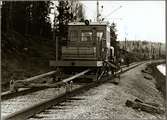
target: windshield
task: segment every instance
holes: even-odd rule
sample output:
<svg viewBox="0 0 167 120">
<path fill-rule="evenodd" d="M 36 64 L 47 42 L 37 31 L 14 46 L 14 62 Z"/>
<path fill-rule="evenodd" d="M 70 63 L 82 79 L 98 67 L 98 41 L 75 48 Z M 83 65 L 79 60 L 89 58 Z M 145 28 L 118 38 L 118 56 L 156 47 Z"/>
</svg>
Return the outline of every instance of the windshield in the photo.
<svg viewBox="0 0 167 120">
<path fill-rule="evenodd" d="M 102 40 L 103 32 L 97 32 L 96 36 L 97 34 L 97 39 L 101 41 Z"/>
<path fill-rule="evenodd" d="M 81 41 L 87 42 L 85 41 L 91 41 L 92 39 L 92 32 L 82 32 L 81 37 Z"/>
</svg>

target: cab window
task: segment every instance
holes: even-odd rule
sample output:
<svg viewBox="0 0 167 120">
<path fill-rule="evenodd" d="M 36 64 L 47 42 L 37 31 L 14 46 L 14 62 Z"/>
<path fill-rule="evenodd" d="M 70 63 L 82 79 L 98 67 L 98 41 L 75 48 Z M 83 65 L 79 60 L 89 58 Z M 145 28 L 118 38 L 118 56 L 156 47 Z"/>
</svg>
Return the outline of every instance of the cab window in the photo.
<svg viewBox="0 0 167 120">
<path fill-rule="evenodd" d="M 97 32 L 96 35 L 98 40 L 101 41 L 103 36 L 103 32 Z"/>
<path fill-rule="evenodd" d="M 70 41 L 77 41 L 78 37 L 78 32 L 76 30 L 72 30 L 70 33 Z"/>
<path fill-rule="evenodd" d="M 92 41 L 92 32 L 85 31 L 81 33 L 81 41 L 83 42 Z"/>
</svg>

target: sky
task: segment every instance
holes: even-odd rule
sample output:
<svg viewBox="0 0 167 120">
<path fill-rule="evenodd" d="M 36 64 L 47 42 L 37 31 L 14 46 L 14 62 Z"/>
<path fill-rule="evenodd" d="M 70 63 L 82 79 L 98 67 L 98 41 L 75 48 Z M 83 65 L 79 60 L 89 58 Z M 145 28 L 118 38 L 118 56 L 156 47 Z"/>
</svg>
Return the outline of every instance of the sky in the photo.
<svg viewBox="0 0 167 120">
<path fill-rule="evenodd" d="M 104 22 L 105 21 L 109 21 L 111 24 L 112 22 L 116 23 L 116 27 L 118 36 L 118 40 L 124 40 L 126 36 L 127 41 L 128 40 L 144 40 L 154 42 L 160 42 L 164 43 L 166 42 L 165 33 L 165 5 L 165 1 L 111 1 L 101 1 L 99 0 L 99 9 L 101 16 L 101 18 L 105 18 Z M 82 1 L 85 12 L 86 17 L 89 21 L 90 18 L 93 22 L 94 21 L 96 17 L 96 1 Z M 103 9 L 100 7 L 103 6 Z"/>
</svg>

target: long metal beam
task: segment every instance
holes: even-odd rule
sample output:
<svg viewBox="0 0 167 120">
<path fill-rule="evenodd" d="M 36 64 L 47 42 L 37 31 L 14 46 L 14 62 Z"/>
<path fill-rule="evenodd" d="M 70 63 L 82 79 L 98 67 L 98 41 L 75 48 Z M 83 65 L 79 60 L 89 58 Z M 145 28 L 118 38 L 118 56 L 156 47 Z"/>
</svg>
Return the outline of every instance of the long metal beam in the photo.
<svg viewBox="0 0 167 120">
<path fill-rule="evenodd" d="M 15 84 L 15 87 L 20 88 L 32 88 L 39 87 L 37 88 L 42 87 L 52 88 L 57 87 L 66 83 L 72 80 L 85 74 L 91 70 L 89 69 L 86 70 L 75 75 L 65 79 L 59 82 L 57 82 L 53 84 L 47 84 L 49 83 L 44 84 L 32 83 L 27 83 L 26 85 L 22 84 L 17 84 L 19 85 Z"/>
<path fill-rule="evenodd" d="M 14 83 L 21 82 L 30 82 L 34 80 L 38 79 L 52 75 L 56 73 L 56 71 L 52 71 L 47 73 L 46 73 L 32 77 L 27 79 L 21 80 L 14 81 L 16 82 Z"/>
<path fill-rule="evenodd" d="M 75 75 L 65 79 L 61 82 L 64 82 L 65 83 L 71 80 L 81 76 L 85 74 L 91 70 L 89 69 L 86 70 Z"/>
</svg>

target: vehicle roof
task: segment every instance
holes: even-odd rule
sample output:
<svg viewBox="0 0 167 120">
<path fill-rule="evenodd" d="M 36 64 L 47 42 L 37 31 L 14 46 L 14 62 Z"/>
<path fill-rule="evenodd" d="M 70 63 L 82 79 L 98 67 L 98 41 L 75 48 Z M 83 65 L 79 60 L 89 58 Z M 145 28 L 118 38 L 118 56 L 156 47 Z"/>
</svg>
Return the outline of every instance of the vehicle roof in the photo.
<svg viewBox="0 0 167 120">
<path fill-rule="evenodd" d="M 89 25 L 107 25 L 107 26 L 109 25 L 105 22 L 90 22 Z M 71 22 L 67 25 L 87 25 L 83 22 Z"/>
</svg>

